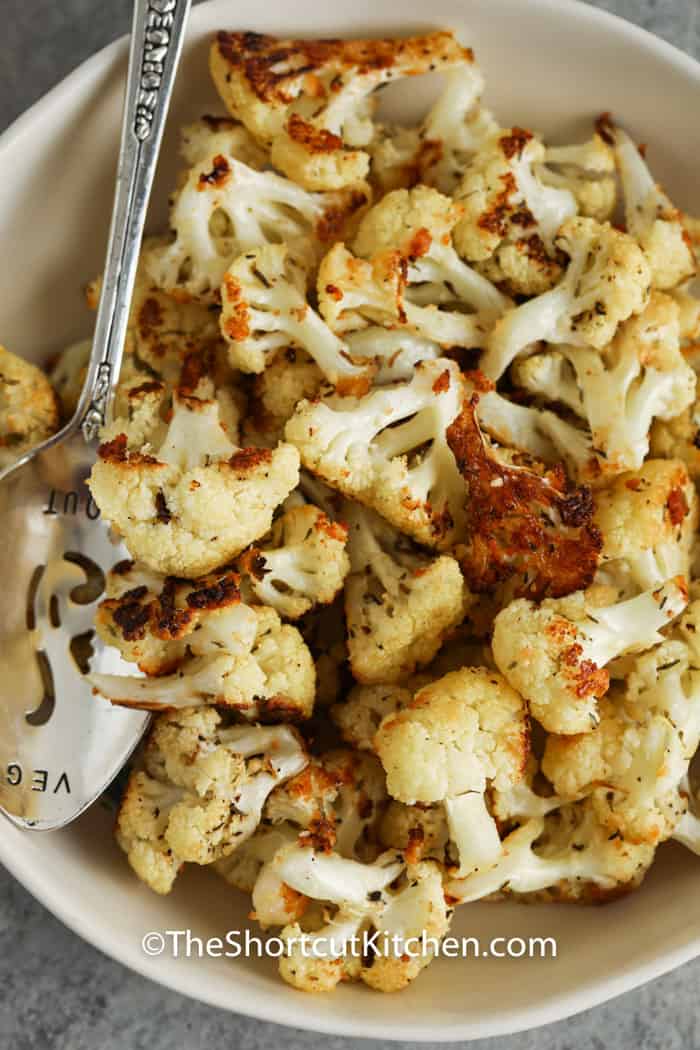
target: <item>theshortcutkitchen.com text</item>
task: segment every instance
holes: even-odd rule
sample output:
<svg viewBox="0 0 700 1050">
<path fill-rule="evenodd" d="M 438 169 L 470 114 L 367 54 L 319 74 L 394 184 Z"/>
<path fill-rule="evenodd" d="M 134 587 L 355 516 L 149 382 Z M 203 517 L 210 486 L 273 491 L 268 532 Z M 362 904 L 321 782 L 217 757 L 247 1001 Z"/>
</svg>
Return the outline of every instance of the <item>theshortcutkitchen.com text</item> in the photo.
<svg viewBox="0 0 700 1050">
<path fill-rule="evenodd" d="M 409 958 L 440 956 L 450 958 L 557 958 L 557 940 L 552 937 L 494 937 L 484 941 L 474 936 L 437 938 L 424 933 L 411 937 L 371 929 L 349 936 L 301 933 L 297 935 L 261 937 L 248 930 L 230 930 L 219 937 L 201 938 L 188 929 L 149 931 L 142 939 L 142 950 L 149 956 L 169 955 L 175 958 L 278 958 L 295 954 L 308 958 L 329 958 L 348 957 L 366 959 L 379 955 Z"/>
</svg>

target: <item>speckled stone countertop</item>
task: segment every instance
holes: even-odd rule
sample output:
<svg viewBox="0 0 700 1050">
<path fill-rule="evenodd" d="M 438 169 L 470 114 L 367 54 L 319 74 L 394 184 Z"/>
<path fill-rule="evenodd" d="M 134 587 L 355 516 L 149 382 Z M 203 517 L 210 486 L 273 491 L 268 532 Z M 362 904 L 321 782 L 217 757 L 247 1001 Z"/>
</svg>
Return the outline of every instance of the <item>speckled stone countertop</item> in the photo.
<svg viewBox="0 0 700 1050">
<path fill-rule="evenodd" d="M 239 1050 L 322 1050 L 339 1050 L 353 1046 L 375 1050 L 400 1044 L 326 1037 L 262 1023 L 200 1005 L 137 976 L 93 949 L 57 921 L 0 867 L 0 1050 L 199 1050 L 229 1047 Z M 0 50 L 0 130 L 86 57 L 129 28 L 130 0 L 0 0 L 4 29 Z M 698 1005 L 700 959 L 608 1004 L 559 1023 L 516 1036 L 473 1043 L 474 1050 L 604 1050 L 692 1050 L 700 1047 L 700 1011 Z M 700 57 L 700 0 L 595 0 L 596 5 L 625 17 L 695 55 Z"/>
</svg>

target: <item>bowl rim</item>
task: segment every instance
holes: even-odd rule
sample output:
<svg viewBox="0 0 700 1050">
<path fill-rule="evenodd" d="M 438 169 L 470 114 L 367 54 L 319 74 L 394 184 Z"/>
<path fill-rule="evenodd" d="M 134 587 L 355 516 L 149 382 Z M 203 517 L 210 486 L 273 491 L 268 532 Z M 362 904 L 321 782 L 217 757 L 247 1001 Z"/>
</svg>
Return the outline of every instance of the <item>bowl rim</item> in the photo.
<svg viewBox="0 0 700 1050">
<path fill-rule="evenodd" d="M 0 836 L 0 861 L 16 880 L 65 926 L 103 954 L 153 982 L 202 1003 L 253 1019 L 322 1034 L 413 1042 L 455 1042 L 513 1034 L 546 1025 L 600 1005 L 670 971 L 700 955 L 700 935 L 678 947 L 667 950 L 645 963 L 632 965 L 615 975 L 591 980 L 572 992 L 559 994 L 536 1005 L 483 1022 L 459 1021 L 416 1032 L 408 1021 L 404 1026 L 391 1022 L 391 1026 L 364 1020 L 360 1013 L 351 1023 L 302 1009 L 303 999 L 296 1008 L 261 996 L 254 1000 L 243 998 L 227 1007 L 204 985 L 196 990 L 189 987 L 188 973 L 171 972 L 165 977 L 159 976 L 148 956 L 139 953 L 138 945 L 129 946 L 115 939 L 106 925 L 99 925 L 82 915 L 77 900 L 56 887 L 47 872 L 26 867 L 15 858 L 9 842 L 13 835 Z M 570 20 L 580 19 L 602 29 L 611 28 L 627 43 L 659 58 L 700 83 L 700 61 L 660 37 L 614 13 L 595 7 L 583 0 L 528 0 L 529 8 L 559 13 L 565 3 Z M 128 50 L 128 35 L 123 35 L 92 54 L 14 119 L 0 134 L 0 156 L 30 132 L 36 114 L 45 107 L 60 104 L 80 81 L 88 80 L 103 68 L 116 65 Z M 205 0 L 190 11 L 190 26 L 195 23 L 214 0 Z M 512 4 L 513 0 L 489 0 L 495 6 Z"/>
</svg>

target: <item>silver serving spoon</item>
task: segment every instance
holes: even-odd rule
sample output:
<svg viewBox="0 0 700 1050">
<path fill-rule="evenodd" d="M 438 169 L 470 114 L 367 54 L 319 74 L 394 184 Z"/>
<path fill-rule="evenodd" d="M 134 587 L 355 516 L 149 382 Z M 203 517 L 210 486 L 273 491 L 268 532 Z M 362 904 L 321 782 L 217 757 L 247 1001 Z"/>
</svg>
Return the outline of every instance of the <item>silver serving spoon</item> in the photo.
<svg viewBox="0 0 700 1050">
<path fill-rule="evenodd" d="M 140 739 L 148 723 L 148 714 L 113 707 L 95 695 L 83 675 L 89 661 L 92 670 L 116 670 L 121 659 L 102 644 L 92 630 L 96 605 L 103 589 L 105 572 L 127 553 L 102 520 L 85 483 L 94 461 L 98 430 L 108 416 L 118 376 L 146 211 L 171 93 L 181 52 L 190 0 L 135 0 L 116 187 L 103 284 L 86 381 L 75 415 L 58 433 L 0 473 L 0 811 L 22 828 L 47 829 L 62 827 L 79 815 L 112 781 Z"/>
</svg>

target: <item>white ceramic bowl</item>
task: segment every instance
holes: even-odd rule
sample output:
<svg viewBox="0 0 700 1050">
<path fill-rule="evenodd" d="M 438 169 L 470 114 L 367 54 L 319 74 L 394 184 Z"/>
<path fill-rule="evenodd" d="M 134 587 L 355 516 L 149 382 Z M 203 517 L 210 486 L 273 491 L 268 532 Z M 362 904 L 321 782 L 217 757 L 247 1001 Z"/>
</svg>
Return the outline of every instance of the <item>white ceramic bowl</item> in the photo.
<svg viewBox="0 0 700 1050">
<path fill-rule="evenodd" d="M 674 847 L 664 848 L 641 892 L 599 910 L 563 906 L 473 905 L 458 912 L 455 931 L 487 939 L 494 936 L 556 936 L 558 959 L 440 959 L 401 995 L 381 996 L 362 987 L 344 986 L 331 996 L 308 997 L 279 982 L 273 961 L 147 957 L 140 946 L 145 931 L 189 928 L 207 938 L 246 926 L 247 902 L 205 870 L 188 870 L 169 897 L 157 898 L 134 878 L 111 838 L 111 817 L 97 805 L 74 826 L 62 832 L 30 834 L 2 824 L 0 859 L 40 901 L 87 940 L 140 973 L 205 1002 L 268 1020 L 331 1033 L 410 1040 L 459 1040 L 507 1033 L 552 1021 L 610 998 L 700 954 L 700 860 Z M 700 93 L 700 66 L 666 44 L 621 21 L 570 0 L 436 0 L 430 7 L 420 0 L 338 0 L 330 6 L 315 0 L 235 0 L 213 0 L 194 9 L 155 198 L 153 228 L 165 220 L 165 202 L 176 168 L 176 128 L 185 120 L 218 108 L 207 74 L 207 44 L 213 30 L 249 28 L 278 34 L 339 35 L 455 26 L 474 47 L 488 78 L 487 98 L 504 124 L 519 123 L 563 140 L 589 131 L 592 117 L 609 109 L 648 147 L 651 164 L 680 206 L 699 210 L 700 198 L 692 193 L 700 164 L 697 110 Z M 12 350 L 39 361 L 90 329 L 90 319 L 82 304 L 81 285 L 101 269 L 110 206 L 126 48 L 123 40 L 94 56 L 20 119 L 0 140 L 0 223 L 4 264 L 0 286 L 0 338 Z M 400 106 L 419 106 L 422 97 L 413 84 Z"/>
</svg>

